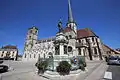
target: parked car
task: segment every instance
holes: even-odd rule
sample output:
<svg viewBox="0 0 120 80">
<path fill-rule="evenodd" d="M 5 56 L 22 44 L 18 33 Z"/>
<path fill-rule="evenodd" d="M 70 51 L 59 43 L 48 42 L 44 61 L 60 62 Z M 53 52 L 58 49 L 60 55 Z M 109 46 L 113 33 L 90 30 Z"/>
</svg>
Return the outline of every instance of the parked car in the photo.
<svg viewBox="0 0 120 80">
<path fill-rule="evenodd" d="M 4 63 L 3 62 L 3 60 L 0 60 L 0 64 Z"/>
<path fill-rule="evenodd" d="M 8 66 L 4 65 L 0 65 L 0 73 L 7 72 L 8 70 Z"/>
<path fill-rule="evenodd" d="M 116 56 L 110 56 L 107 63 L 109 65 L 120 65 L 120 58 Z"/>
</svg>

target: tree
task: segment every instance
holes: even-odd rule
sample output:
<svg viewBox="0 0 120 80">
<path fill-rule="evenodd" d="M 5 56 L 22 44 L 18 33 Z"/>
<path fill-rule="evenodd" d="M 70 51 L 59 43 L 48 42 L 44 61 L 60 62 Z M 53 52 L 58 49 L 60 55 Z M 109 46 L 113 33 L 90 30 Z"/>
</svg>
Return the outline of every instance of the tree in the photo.
<svg viewBox="0 0 120 80">
<path fill-rule="evenodd" d="M 71 65 L 66 61 L 62 61 L 58 64 L 60 65 L 56 67 L 58 68 L 56 68 L 58 73 L 61 75 L 68 75 L 71 69 Z"/>
<path fill-rule="evenodd" d="M 43 74 L 47 68 L 48 66 L 48 62 L 46 61 L 38 61 L 35 65 L 38 69 L 38 74 L 41 73 Z"/>
</svg>

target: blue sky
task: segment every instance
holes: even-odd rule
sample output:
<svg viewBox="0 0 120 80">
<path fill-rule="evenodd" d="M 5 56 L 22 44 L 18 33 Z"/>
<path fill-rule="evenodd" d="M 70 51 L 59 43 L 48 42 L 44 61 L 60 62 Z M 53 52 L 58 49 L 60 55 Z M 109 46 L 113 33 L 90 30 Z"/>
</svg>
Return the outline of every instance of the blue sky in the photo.
<svg viewBox="0 0 120 80">
<path fill-rule="evenodd" d="M 23 54 L 24 40 L 25 42 L 26 33 L 28 29 L 34 25 L 38 27 L 39 31 L 38 39 L 42 38 L 46 38 L 51 36 L 55 36 L 55 35 L 57 31 L 57 24 L 59 19 L 61 18 L 63 23 L 64 28 L 65 27 L 68 17 L 68 10 L 67 0 L 0 0 L 0 43 L 0 47 L 3 45 L 11 44 L 12 45 L 17 45 L 19 50 L 19 54 Z M 119 48 L 120 46 L 120 36 L 119 38 L 120 30 L 120 0 L 71 0 L 73 15 L 75 21 L 76 21 L 78 26 L 76 27 L 79 29 L 88 27 L 86 28 L 88 28 L 92 29 L 96 34 L 100 36 L 101 40 L 106 44 L 112 48 Z"/>
</svg>

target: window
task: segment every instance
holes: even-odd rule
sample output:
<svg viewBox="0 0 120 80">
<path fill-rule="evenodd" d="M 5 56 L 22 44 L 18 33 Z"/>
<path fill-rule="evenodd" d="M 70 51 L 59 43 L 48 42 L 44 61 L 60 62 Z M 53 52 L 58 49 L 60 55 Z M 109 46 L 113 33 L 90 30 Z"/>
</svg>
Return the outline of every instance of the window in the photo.
<svg viewBox="0 0 120 80">
<path fill-rule="evenodd" d="M 1 57 L 3 57 L 3 53 L 2 52 Z"/>
<path fill-rule="evenodd" d="M 67 46 L 64 46 L 64 54 L 67 54 Z"/>
<path fill-rule="evenodd" d="M 39 57 L 40 59 L 40 54 L 38 55 Z"/>
<path fill-rule="evenodd" d="M 26 53 L 25 56 L 24 58 L 26 58 Z"/>
<path fill-rule="evenodd" d="M 69 36 L 70 40 L 72 37 L 70 34 Z"/>
<path fill-rule="evenodd" d="M 44 55 L 44 60 L 45 58 L 45 53 Z"/>
<path fill-rule="evenodd" d="M 35 35 L 37 32 L 38 31 L 35 31 Z"/>
<path fill-rule="evenodd" d="M 31 36 L 29 36 L 29 39 L 31 39 Z"/>
<path fill-rule="evenodd" d="M 87 42 L 91 42 L 91 39 L 89 38 L 87 38 Z"/>
<path fill-rule="evenodd" d="M 68 39 L 68 36 L 65 37 Z"/>
<path fill-rule="evenodd" d="M 92 37 L 92 41 L 94 42 L 94 37 Z"/>
<path fill-rule="evenodd" d="M 29 33 L 32 33 L 32 30 L 30 30 Z"/>
<path fill-rule="evenodd" d="M 72 47 L 70 46 L 68 46 L 68 52 L 71 52 L 72 51 Z"/>
<path fill-rule="evenodd" d="M 81 55 L 81 48 L 79 48 L 79 55 Z"/>
<path fill-rule="evenodd" d="M 55 49 L 55 55 L 59 55 L 59 46 L 56 46 Z"/>
<path fill-rule="evenodd" d="M 82 38 L 81 43 L 84 43 L 84 39 L 83 40 Z"/>
<path fill-rule="evenodd" d="M 36 57 L 34 53 L 34 59 Z"/>
<path fill-rule="evenodd" d="M 79 43 L 81 43 L 81 40 L 79 40 Z"/>
<path fill-rule="evenodd" d="M 53 56 L 52 52 L 50 52 L 48 53 L 49 57 L 49 58 L 53 58 Z"/>
<path fill-rule="evenodd" d="M 97 50 L 98 49 L 94 48 L 94 53 L 97 54 Z"/>
<path fill-rule="evenodd" d="M 6 55 L 8 58 L 10 55 L 10 53 L 8 51 Z"/>
</svg>

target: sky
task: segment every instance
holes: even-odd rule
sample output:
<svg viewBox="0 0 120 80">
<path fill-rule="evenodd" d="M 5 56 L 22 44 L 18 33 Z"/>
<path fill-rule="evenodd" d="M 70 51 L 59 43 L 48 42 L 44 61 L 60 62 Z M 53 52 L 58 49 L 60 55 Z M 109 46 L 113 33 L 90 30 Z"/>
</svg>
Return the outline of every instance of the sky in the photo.
<svg viewBox="0 0 120 80">
<path fill-rule="evenodd" d="M 23 54 L 24 44 L 26 36 L 27 30 L 34 25 L 39 29 L 38 39 L 45 38 L 52 36 L 56 36 L 55 35 L 58 30 L 57 26 L 59 19 L 61 19 L 63 24 L 64 29 L 67 22 L 68 16 L 68 1 L 66 0 L 0 0 L 0 47 L 7 45 L 15 45 L 17 46 L 19 50 L 19 54 Z M 80 29 L 85 28 L 89 28 L 93 31 L 99 36 L 103 43 L 114 49 L 116 48 L 120 48 L 120 35 L 119 37 L 120 31 L 120 0 L 71 0 L 71 3 L 74 20 L 75 20 L 77 24 L 77 28 Z"/>
</svg>

